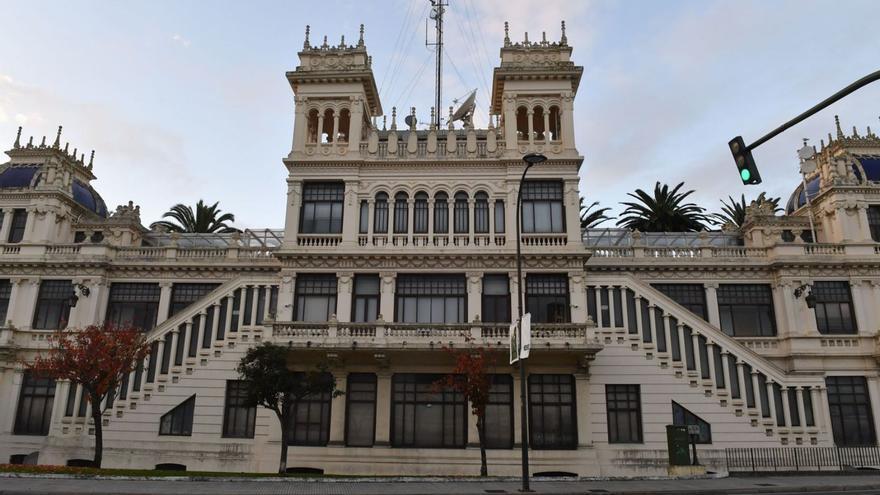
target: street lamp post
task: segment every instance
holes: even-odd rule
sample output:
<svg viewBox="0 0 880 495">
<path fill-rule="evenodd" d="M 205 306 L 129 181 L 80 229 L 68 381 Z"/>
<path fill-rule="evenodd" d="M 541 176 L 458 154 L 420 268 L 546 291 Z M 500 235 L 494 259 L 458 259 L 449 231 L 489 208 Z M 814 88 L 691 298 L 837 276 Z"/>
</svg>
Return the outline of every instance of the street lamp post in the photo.
<svg viewBox="0 0 880 495">
<path fill-rule="evenodd" d="M 546 156 L 536 153 L 531 153 L 524 156 L 523 160 L 526 164 L 518 187 L 516 207 L 516 253 L 517 275 L 518 305 L 518 334 L 517 345 L 522 345 L 522 320 L 524 312 L 524 305 L 522 273 L 521 232 L 522 190 L 526 175 L 530 168 L 547 160 Z M 525 492 L 530 492 L 529 483 L 528 432 L 527 423 L 527 379 L 525 358 L 521 357 L 521 349 L 516 352 L 519 357 L 521 407 L 521 433 L 522 487 L 520 491 Z"/>
</svg>

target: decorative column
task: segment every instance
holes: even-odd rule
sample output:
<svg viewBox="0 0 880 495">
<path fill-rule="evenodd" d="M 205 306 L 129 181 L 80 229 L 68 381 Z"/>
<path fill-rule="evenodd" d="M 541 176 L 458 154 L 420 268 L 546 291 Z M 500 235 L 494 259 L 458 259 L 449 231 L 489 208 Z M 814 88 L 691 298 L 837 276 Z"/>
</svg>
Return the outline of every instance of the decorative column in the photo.
<svg viewBox="0 0 880 495">
<path fill-rule="evenodd" d="M 765 379 L 765 385 L 768 398 L 768 406 L 770 413 L 770 418 L 772 419 L 774 427 L 778 425 L 776 406 L 775 401 L 774 382 L 769 379 Z"/>
<path fill-rule="evenodd" d="M 0 221 L 0 242 L 7 242 L 9 236 L 14 210 L 13 208 L 2 208 L 2 221 Z"/>
<path fill-rule="evenodd" d="M 528 140 L 530 147 L 534 145 L 534 122 L 533 124 L 534 110 L 530 106 L 527 113 L 528 131 Z"/>
<path fill-rule="evenodd" d="M 382 369 L 377 372 L 377 385 L 375 437 L 375 446 L 390 446 L 391 395 L 392 373 L 388 370 Z"/>
<path fill-rule="evenodd" d="M 715 344 L 711 341 L 707 341 L 706 345 L 707 357 L 707 361 L 706 365 L 708 370 L 709 378 L 708 378 L 711 382 L 713 388 L 717 388 L 716 374 L 720 371 L 715 369 L 714 348 Z"/>
<path fill-rule="evenodd" d="M 34 242 L 34 237 L 33 232 L 36 219 L 36 209 L 37 208 L 33 207 L 26 208 L 27 215 L 26 219 L 24 235 L 22 239 L 22 243 Z"/>
<path fill-rule="evenodd" d="M 481 314 L 482 310 L 481 306 L 482 298 L 482 272 L 469 272 L 466 274 L 467 288 L 467 321 L 472 322 L 481 321 Z"/>
<path fill-rule="evenodd" d="M 870 327 L 872 323 L 870 316 L 869 306 L 872 310 L 876 307 L 871 299 L 869 294 L 871 290 L 865 288 L 865 281 L 861 280 L 851 280 L 849 283 L 850 285 L 856 322 L 857 334 L 863 334 L 868 332 L 875 333 L 876 327 Z"/>
<path fill-rule="evenodd" d="M 284 239 L 284 244 L 291 246 L 295 245 L 299 229 L 299 223 L 302 188 L 302 181 L 289 178 L 287 180 L 288 188 L 286 204 L 285 230 Z"/>
<path fill-rule="evenodd" d="M 720 318 L 717 295 L 717 291 L 719 284 L 715 283 L 705 283 L 706 300 L 709 322 L 713 326 L 720 329 Z"/>
<path fill-rule="evenodd" d="M 169 314 L 173 284 L 170 282 L 159 282 L 160 293 L 156 326 L 160 325 L 168 318 Z"/>
<path fill-rule="evenodd" d="M 744 363 L 740 360 L 736 359 L 736 369 L 739 392 L 740 399 L 747 405 L 747 397 L 746 384 L 745 380 L 748 379 L 745 373 L 744 368 Z"/>
<path fill-rule="evenodd" d="M 569 298 L 571 322 L 576 323 L 586 323 L 588 314 L 587 309 L 587 303 L 585 283 L 583 271 L 577 271 L 575 272 L 569 272 Z M 599 312 L 601 312 L 601 303 L 597 298 L 597 307 Z"/>
<path fill-rule="evenodd" d="M 731 381 L 730 372 L 730 364 L 729 359 L 730 355 L 723 347 L 720 354 L 721 358 L 721 362 L 722 374 L 724 382 L 724 388 L 728 391 L 728 395 L 732 397 L 733 392 L 733 386 Z"/>
<path fill-rule="evenodd" d="M 394 311 L 395 303 L 395 296 L 396 272 L 382 272 L 380 275 L 380 314 L 383 320 L 387 322 L 395 322 L 395 317 Z"/>
<path fill-rule="evenodd" d="M 222 340 L 219 335 L 220 321 L 220 301 L 215 301 L 210 307 L 213 314 L 211 321 L 211 337 L 212 341 L 218 341 Z M 265 300 L 266 302 L 263 307 L 268 307 L 268 299 Z M 220 344 L 222 345 L 222 341 Z"/>
<path fill-rule="evenodd" d="M 656 308 L 653 304 L 649 304 L 648 308 L 649 330 L 651 343 L 654 347 L 655 351 L 658 348 L 657 333 L 655 312 Z"/>
<path fill-rule="evenodd" d="M 176 360 L 179 335 L 179 327 L 175 326 L 170 332 L 171 336 L 171 342 L 169 350 L 170 353 L 169 358 L 169 371 L 173 369 L 177 365 Z"/>
<path fill-rule="evenodd" d="M 549 110 L 545 108 L 543 112 L 543 118 L 544 134 L 541 139 L 546 143 L 550 143 L 550 131 Z"/>
<path fill-rule="evenodd" d="M 196 345 L 194 347 L 195 349 L 204 348 L 208 348 L 204 344 L 204 340 L 206 335 L 205 331 L 206 327 L 207 315 L 207 309 L 200 311 L 199 314 L 199 318 L 198 333 L 193 337 L 195 338 L 197 337 Z M 256 294 L 254 294 L 254 299 L 256 299 Z"/>
<path fill-rule="evenodd" d="M 679 358 L 680 362 L 686 371 L 688 369 L 687 360 L 686 342 L 685 333 L 685 325 L 679 321 L 677 324 L 677 329 L 679 345 Z"/>
<path fill-rule="evenodd" d="M 782 386 L 780 388 L 780 395 L 783 408 L 784 422 L 786 427 L 790 427 L 793 425 L 788 394 L 788 387 Z"/>
<path fill-rule="evenodd" d="M 359 229 L 359 225 L 360 214 L 359 210 L 360 206 L 357 200 L 359 185 L 357 180 L 345 180 L 344 184 L 343 207 L 343 211 L 348 213 L 343 215 L 342 224 L 342 242 L 347 246 L 352 248 L 356 245 Z"/>
<path fill-rule="evenodd" d="M 692 342 L 693 348 L 693 352 L 695 367 L 696 372 L 699 379 L 702 379 L 703 375 L 702 370 L 702 365 L 700 347 L 699 335 L 692 328 L 691 335 Z"/>
<path fill-rule="evenodd" d="M 588 371 L 585 369 L 574 373 L 575 383 L 575 393 L 577 416 L 577 432 L 578 440 L 577 445 L 587 447 L 592 445 L 592 436 L 591 427 L 592 421 L 590 399 L 590 383 Z"/>
<path fill-rule="evenodd" d="M 430 197 L 427 201 L 428 212 L 427 213 L 428 216 L 427 221 L 427 233 L 433 240 L 434 234 L 434 199 Z"/>
<path fill-rule="evenodd" d="M 339 272 L 337 275 L 337 304 L 335 312 L 336 316 L 338 322 L 351 322 L 351 316 L 353 279 L 354 275 L 352 272 Z"/>
<path fill-rule="evenodd" d="M 296 274 L 291 272 L 282 276 L 280 280 L 278 299 L 277 321 L 293 321 L 293 308 Z M 234 298 L 230 303 L 230 308 L 227 315 L 230 319 L 232 315 L 232 306 L 234 303 Z"/>
<path fill-rule="evenodd" d="M 780 338 L 785 338 L 803 332 L 803 330 L 798 328 L 797 317 L 794 312 L 795 299 L 793 295 L 793 289 L 791 281 L 785 280 L 772 285 L 772 291 L 775 319 L 777 334 Z"/>
<path fill-rule="evenodd" d="M 761 402 L 761 396 L 760 383 L 758 379 L 758 373 L 753 367 L 751 370 L 752 387 L 755 407 L 758 412 L 759 416 L 763 417 L 763 408 Z M 769 410 L 769 403 L 768 405 L 768 412 Z"/>
<path fill-rule="evenodd" d="M 193 333 L 193 329 L 192 320 L 185 321 L 184 340 L 184 345 L 183 350 L 184 362 L 186 362 L 186 358 L 189 357 L 189 350 L 191 346 L 191 340 L 194 338 Z"/>
<path fill-rule="evenodd" d="M 366 231 L 366 235 L 368 236 L 368 244 L 372 244 L 371 240 L 373 239 L 374 225 L 375 203 L 374 198 L 367 198 L 368 212 L 368 223 Z"/>
<path fill-rule="evenodd" d="M 803 386 L 797 386 L 795 390 L 796 398 L 796 402 L 798 409 L 798 415 L 800 428 L 803 429 L 807 428 L 805 406 L 805 402 L 803 398 Z M 814 415 L 814 423 L 815 421 L 815 412 Z"/>
<path fill-rule="evenodd" d="M 343 446 L 345 443 L 345 411 L 346 407 L 345 400 L 345 394 L 331 398 L 330 425 L 329 439 L 328 446 Z M 336 387 L 344 392 L 347 387 L 347 372 L 338 370 L 334 370 L 332 373 L 336 383 Z"/>
</svg>

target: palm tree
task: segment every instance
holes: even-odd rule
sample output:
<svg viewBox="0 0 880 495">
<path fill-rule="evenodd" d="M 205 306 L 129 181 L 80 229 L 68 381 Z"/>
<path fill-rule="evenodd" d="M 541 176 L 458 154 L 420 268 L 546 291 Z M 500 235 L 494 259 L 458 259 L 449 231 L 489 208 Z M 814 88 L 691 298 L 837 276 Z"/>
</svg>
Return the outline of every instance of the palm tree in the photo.
<svg viewBox="0 0 880 495">
<path fill-rule="evenodd" d="M 735 226 L 738 230 L 745 223 L 746 209 L 748 205 L 743 194 L 739 203 L 729 195 L 729 204 L 721 199 L 722 208 L 720 213 L 716 213 L 712 215 L 717 222 L 723 225 L 729 224 Z M 766 192 L 761 192 L 755 200 L 759 203 L 767 201 L 773 204 L 775 213 L 783 210 L 779 206 L 780 198 L 766 198 Z"/>
<path fill-rule="evenodd" d="M 201 200 L 196 203 L 195 213 L 191 207 L 181 204 L 176 204 L 167 212 L 161 218 L 170 218 L 175 221 L 160 220 L 150 225 L 151 228 L 162 227 L 170 232 L 189 233 L 230 233 L 239 232 L 239 230 L 230 226 L 225 222 L 235 222 L 235 216 L 230 213 L 221 213 L 217 202 L 209 206 Z"/>
<path fill-rule="evenodd" d="M 598 207 L 599 203 L 598 201 L 594 201 L 588 206 L 584 204 L 584 197 L 579 197 L 580 225 L 581 229 L 595 228 L 602 223 L 613 218 L 606 215 L 606 212 L 611 211 L 610 207 L 599 208 L 593 211 L 591 211 L 593 207 Z"/>
<path fill-rule="evenodd" d="M 691 190 L 684 192 L 679 192 L 683 185 L 683 181 L 670 191 L 668 185 L 661 185 L 659 181 L 655 184 L 654 192 L 652 196 L 640 189 L 628 194 L 639 202 L 622 202 L 626 207 L 616 225 L 644 232 L 684 232 L 699 231 L 705 229 L 707 223 L 712 223 L 712 219 L 705 214 L 705 209 L 693 203 L 684 203 L 685 199 L 695 191 Z"/>
</svg>

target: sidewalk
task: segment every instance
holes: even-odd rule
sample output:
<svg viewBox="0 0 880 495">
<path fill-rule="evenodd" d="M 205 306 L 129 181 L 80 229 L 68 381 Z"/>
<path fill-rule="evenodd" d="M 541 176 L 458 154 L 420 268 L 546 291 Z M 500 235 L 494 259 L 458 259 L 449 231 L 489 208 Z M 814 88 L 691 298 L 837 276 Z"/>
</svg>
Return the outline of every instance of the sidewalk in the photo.
<svg viewBox="0 0 880 495">
<path fill-rule="evenodd" d="M 119 495 L 123 494 L 192 495 L 308 494 L 321 495 L 340 495 L 355 494 L 378 495 L 459 495 L 518 494 L 519 483 L 511 481 L 468 481 L 437 479 L 413 479 L 405 481 L 391 481 L 379 479 L 320 479 L 312 480 L 272 479 L 220 479 L 207 481 L 173 480 L 136 480 L 28 477 L 0 477 L 0 495 L 45 493 L 50 494 L 78 494 Z M 547 495 L 590 494 L 707 494 L 808 493 L 880 493 L 880 474 L 855 476 L 778 476 L 675 480 L 554 481 L 546 480 L 532 481 L 532 489 L 538 494 Z"/>
</svg>

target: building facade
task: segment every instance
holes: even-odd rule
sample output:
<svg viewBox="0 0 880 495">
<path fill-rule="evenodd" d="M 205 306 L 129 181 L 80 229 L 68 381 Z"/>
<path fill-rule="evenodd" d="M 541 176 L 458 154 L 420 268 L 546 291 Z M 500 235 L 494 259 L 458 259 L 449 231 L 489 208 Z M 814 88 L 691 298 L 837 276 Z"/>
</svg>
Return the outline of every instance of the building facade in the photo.
<svg viewBox="0 0 880 495">
<path fill-rule="evenodd" d="M 508 365 L 508 331 L 519 310 L 516 270 L 516 197 L 521 191 L 524 310 L 532 314 L 532 350 L 526 382 L 532 471 L 600 475 L 653 475 L 667 473 L 666 424 L 698 424 L 701 459 L 714 470 L 724 470 L 724 448 L 876 445 L 878 399 L 877 334 L 880 318 L 880 140 L 874 133 L 845 135 L 840 129 L 810 155 L 817 169 L 796 189 L 782 215 L 769 203 L 752 204 L 742 228 L 716 232 L 647 234 L 610 229 L 580 230 L 578 172 L 583 160 L 575 144 L 573 105 L 583 69 L 573 63 L 563 27 L 560 41 L 513 42 L 506 35 L 494 73 L 489 124 L 481 130 L 467 122 L 415 127 L 416 109 L 383 111 L 362 33 L 356 45 L 311 45 L 307 35 L 296 69 L 286 74 L 295 96 L 284 229 L 225 235 L 171 234 L 146 229 L 133 202 L 109 212 L 94 187 L 93 161 L 61 144 L 61 129 L 53 144 L 17 138 L 0 173 L 0 322 L 0 443 L 2 461 L 59 464 L 90 457 L 94 439 L 89 405 L 78 387 L 29 375 L 22 363 L 48 347 L 47 339 L 56 329 L 105 322 L 132 322 L 148 332 L 152 353 L 124 382 L 104 415 L 105 467 L 143 468 L 183 464 L 188 470 L 275 471 L 282 438 L 273 412 L 245 406 L 235 367 L 248 348 L 265 340 L 288 345 L 292 373 L 326 362 L 344 395 L 309 398 L 295 413 L 287 466 L 343 474 L 477 474 L 480 467 L 476 422 L 461 395 L 436 391 L 431 384 L 453 365 L 444 347 L 484 346 L 496 357 L 486 431 L 490 474 L 518 475 L 520 467 L 520 387 L 518 367 Z M 525 153 L 544 153 L 549 161 L 533 168 L 519 191 Z"/>
</svg>

